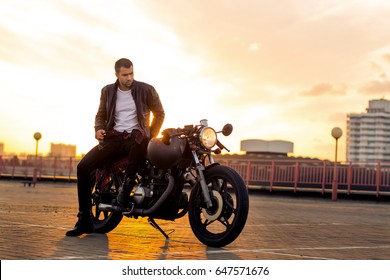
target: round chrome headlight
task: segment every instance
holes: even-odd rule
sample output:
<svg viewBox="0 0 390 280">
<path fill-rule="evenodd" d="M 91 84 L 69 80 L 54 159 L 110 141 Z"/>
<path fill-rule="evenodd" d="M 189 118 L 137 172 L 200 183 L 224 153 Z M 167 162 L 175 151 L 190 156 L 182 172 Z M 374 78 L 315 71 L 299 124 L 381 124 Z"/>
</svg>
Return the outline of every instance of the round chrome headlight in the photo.
<svg viewBox="0 0 390 280">
<path fill-rule="evenodd" d="M 210 149 L 216 145 L 217 141 L 217 135 L 214 129 L 210 127 L 205 127 L 201 129 L 199 136 L 200 141 L 203 147 L 207 149 Z"/>
</svg>

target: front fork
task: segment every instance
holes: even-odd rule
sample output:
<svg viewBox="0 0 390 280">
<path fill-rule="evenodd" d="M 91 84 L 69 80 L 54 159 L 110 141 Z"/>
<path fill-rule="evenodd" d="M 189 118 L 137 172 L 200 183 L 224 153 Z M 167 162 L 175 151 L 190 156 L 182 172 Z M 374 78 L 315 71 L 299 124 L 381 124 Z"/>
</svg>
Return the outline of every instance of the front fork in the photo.
<svg viewBox="0 0 390 280">
<path fill-rule="evenodd" d="M 198 178 L 201 187 L 205 203 L 207 208 L 211 208 L 213 206 L 207 184 L 206 185 L 206 180 L 203 172 L 205 169 L 204 165 L 202 164 L 201 164 L 195 151 L 192 151 L 193 156 L 196 164 L 197 175 L 199 179 Z M 211 156 L 210 157 L 210 162 L 214 163 L 214 162 Z"/>
</svg>

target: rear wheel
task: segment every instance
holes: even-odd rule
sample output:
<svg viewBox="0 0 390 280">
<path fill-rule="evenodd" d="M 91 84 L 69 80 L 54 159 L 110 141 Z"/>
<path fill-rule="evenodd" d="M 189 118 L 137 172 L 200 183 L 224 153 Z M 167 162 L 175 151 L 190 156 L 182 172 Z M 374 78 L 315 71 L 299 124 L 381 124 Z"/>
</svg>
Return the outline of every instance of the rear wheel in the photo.
<svg viewBox="0 0 390 280">
<path fill-rule="evenodd" d="M 189 219 L 192 230 L 199 241 L 209 246 L 216 247 L 222 247 L 228 245 L 236 239 L 244 228 L 247 219 L 249 208 L 249 201 L 248 192 L 244 182 L 237 172 L 232 169 L 225 166 L 216 165 L 209 168 L 204 172 L 208 189 L 213 205 L 211 208 L 207 208 L 204 202 L 203 196 L 200 184 L 197 184 L 191 192 L 189 211 Z"/>
<path fill-rule="evenodd" d="M 99 209 L 99 203 L 112 204 L 112 202 L 117 196 L 119 187 L 121 183 L 120 176 L 113 173 L 108 174 L 105 172 L 102 174 L 100 174 L 92 191 L 92 212 L 95 232 L 100 233 L 107 233 L 111 231 L 116 228 L 121 221 L 123 217 L 122 213 L 104 210 Z"/>
</svg>

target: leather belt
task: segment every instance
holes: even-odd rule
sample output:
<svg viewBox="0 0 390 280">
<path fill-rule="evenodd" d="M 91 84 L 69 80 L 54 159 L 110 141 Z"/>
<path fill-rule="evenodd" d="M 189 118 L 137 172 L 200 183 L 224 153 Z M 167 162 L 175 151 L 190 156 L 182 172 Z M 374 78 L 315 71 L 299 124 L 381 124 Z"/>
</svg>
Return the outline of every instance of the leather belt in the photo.
<svg viewBox="0 0 390 280">
<path fill-rule="evenodd" d="M 121 132 L 111 129 L 113 130 L 108 131 L 105 137 L 107 139 L 121 139 L 126 140 L 133 139 L 137 144 L 141 144 L 144 138 L 144 134 L 141 130 L 137 129 L 133 129 L 130 133 L 126 131 Z"/>
</svg>

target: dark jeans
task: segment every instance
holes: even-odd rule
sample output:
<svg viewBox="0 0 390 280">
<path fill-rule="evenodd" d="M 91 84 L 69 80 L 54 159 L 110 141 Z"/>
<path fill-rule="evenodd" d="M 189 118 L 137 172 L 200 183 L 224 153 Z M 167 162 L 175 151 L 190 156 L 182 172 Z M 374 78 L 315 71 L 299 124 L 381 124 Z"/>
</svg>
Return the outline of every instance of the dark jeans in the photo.
<svg viewBox="0 0 390 280">
<path fill-rule="evenodd" d="M 134 137 L 125 140 L 121 137 L 116 137 L 109 139 L 105 139 L 103 144 L 95 147 L 86 154 L 79 163 L 77 167 L 77 178 L 78 182 L 77 184 L 79 208 L 80 213 L 90 211 L 92 207 L 91 194 L 94 184 L 94 180 L 91 180 L 91 175 L 97 168 L 101 168 L 105 165 L 113 162 L 127 155 L 129 158 L 129 163 L 127 171 L 127 176 L 131 178 L 135 177 L 138 165 L 146 153 L 147 140 L 145 139 L 139 144 L 135 141 Z"/>
</svg>

